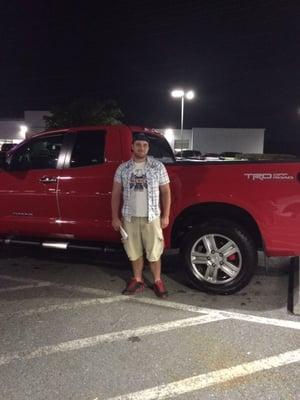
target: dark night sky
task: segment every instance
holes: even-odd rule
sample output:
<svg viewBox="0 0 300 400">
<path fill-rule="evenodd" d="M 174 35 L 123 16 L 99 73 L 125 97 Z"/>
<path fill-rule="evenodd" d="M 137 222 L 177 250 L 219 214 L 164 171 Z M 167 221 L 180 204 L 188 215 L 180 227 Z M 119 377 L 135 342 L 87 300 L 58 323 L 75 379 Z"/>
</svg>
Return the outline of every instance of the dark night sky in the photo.
<svg viewBox="0 0 300 400">
<path fill-rule="evenodd" d="M 1 1 L 0 43 L 1 47 L 0 118 L 21 116 L 24 109 L 50 109 L 55 105 L 80 97 L 92 97 L 100 100 L 110 98 L 116 99 L 125 114 L 125 122 L 153 126 L 179 126 L 180 109 L 179 102 L 169 97 L 170 90 L 176 86 L 196 89 L 197 99 L 186 105 L 185 127 L 199 126 L 222 127 L 267 127 L 267 142 L 282 143 L 298 140 L 300 150 L 300 115 L 297 111 L 300 106 L 300 1 L 259 1 L 213 0 L 209 1 L 181 0 L 155 2 L 146 0 L 101 2 L 81 1 Z"/>
</svg>

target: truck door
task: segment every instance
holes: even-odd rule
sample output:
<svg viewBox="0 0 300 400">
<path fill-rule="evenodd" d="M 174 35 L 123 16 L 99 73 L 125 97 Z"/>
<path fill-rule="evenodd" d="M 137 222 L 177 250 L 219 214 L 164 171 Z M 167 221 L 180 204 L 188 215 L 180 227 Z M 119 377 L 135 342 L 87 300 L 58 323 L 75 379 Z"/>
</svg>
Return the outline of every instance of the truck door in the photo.
<svg viewBox="0 0 300 400">
<path fill-rule="evenodd" d="M 59 181 L 58 197 L 61 216 L 61 220 L 63 232 L 66 238 L 81 240 L 98 241 L 119 241 L 120 235 L 111 228 L 111 193 L 114 173 L 118 163 L 116 162 L 109 162 L 105 160 L 105 148 L 107 133 L 105 130 L 95 129 L 96 130 L 79 131 L 73 134 L 73 143 L 65 162 L 65 167 Z"/>
<path fill-rule="evenodd" d="M 61 150 L 63 142 L 63 134 L 53 134 L 48 136 L 43 136 L 35 138 L 26 142 L 11 155 L 8 159 L 8 167 L 4 170 L 0 170 L 0 234 L 5 234 L 33 236 L 55 236 L 60 234 L 59 214 L 57 203 L 57 189 L 59 170 L 59 163 L 61 163 Z"/>
</svg>

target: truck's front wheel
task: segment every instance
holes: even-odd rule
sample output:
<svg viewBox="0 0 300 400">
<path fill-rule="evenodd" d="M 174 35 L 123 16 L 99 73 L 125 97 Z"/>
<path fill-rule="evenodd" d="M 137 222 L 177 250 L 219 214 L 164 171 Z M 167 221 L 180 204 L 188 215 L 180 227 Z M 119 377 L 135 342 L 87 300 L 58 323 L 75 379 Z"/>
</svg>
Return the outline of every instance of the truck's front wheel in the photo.
<svg viewBox="0 0 300 400">
<path fill-rule="evenodd" d="M 189 279 L 194 286 L 201 290 L 222 294 L 231 294 L 236 292 L 243 288 L 250 280 L 257 265 L 257 251 L 251 236 L 242 228 L 229 221 L 223 220 L 213 220 L 202 225 L 194 227 L 185 237 L 181 250 L 182 259 Z"/>
</svg>

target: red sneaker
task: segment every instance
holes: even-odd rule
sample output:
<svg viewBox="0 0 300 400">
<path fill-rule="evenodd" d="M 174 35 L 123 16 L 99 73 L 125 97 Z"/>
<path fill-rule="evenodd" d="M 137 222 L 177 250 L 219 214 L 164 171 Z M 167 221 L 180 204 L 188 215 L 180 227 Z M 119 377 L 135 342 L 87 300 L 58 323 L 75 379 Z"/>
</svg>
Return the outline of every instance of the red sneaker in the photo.
<svg viewBox="0 0 300 400">
<path fill-rule="evenodd" d="M 132 278 L 127 284 L 125 288 L 122 292 L 122 294 L 127 295 L 134 295 L 134 294 L 142 292 L 144 289 L 144 282 L 137 281 L 135 278 Z"/>
<path fill-rule="evenodd" d="M 163 298 L 167 298 L 168 297 L 168 293 L 162 280 L 158 280 L 160 281 L 156 281 L 153 285 L 153 289 L 157 297 Z"/>
</svg>

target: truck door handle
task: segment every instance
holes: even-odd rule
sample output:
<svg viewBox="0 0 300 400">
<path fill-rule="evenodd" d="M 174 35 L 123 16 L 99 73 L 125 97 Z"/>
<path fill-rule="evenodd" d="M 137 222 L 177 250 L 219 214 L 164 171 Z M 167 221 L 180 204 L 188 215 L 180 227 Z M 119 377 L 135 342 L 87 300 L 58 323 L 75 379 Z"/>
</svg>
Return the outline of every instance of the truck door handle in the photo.
<svg viewBox="0 0 300 400">
<path fill-rule="evenodd" d="M 40 178 L 39 181 L 44 184 L 57 183 L 57 177 L 54 177 L 44 176 Z"/>
</svg>

